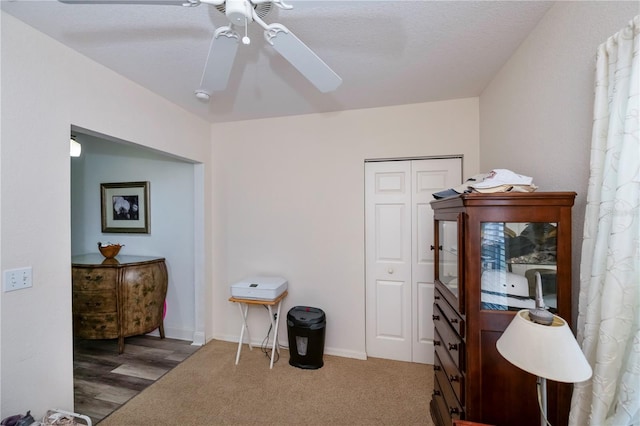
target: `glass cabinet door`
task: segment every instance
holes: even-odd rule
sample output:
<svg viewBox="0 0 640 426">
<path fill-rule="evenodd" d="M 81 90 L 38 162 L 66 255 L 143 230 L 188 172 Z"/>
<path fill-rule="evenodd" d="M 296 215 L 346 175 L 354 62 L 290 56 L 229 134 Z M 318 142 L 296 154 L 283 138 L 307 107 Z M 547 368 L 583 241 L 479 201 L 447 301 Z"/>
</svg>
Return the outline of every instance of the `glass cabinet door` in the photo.
<svg viewBox="0 0 640 426">
<path fill-rule="evenodd" d="M 459 273 L 458 235 L 458 223 L 454 221 L 438 221 L 439 251 L 439 281 L 443 284 L 451 291 L 456 298 L 459 298 L 459 282 L 458 278 Z"/>
<path fill-rule="evenodd" d="M 538 222 L 532 223 L 508 222 L 482 222 L 481 230 L 481 308 L 487 310 L 517 310 L 544 307 L 555 313 L 557 308 L 556 287 L 557 223 Z"/>
</svg>

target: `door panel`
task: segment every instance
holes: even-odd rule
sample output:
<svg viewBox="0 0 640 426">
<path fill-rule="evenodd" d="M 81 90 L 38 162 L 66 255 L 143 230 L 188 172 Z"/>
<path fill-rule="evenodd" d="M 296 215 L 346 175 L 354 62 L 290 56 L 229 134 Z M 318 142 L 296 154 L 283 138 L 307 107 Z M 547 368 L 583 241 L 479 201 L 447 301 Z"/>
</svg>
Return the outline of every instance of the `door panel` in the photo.
<svg viewBox="0 0 640 426">
<path fill-rule="evenodd" d="M 408 338 L 404 334 L 404 325 L 402 322 L 406 309 L 403 305 L 403 287 L 407 284 L 403 282 L 378 280 L 376 288 L 376 297 L 377 301 L 376 338 L 383 338 L 400 340 Z"/>
<path fill-rule="evenodd" d="M 406 180 L 406 171 L 399 171 L 397 172 L 375 172 L 375 189 L 377 194 L 396 194 L 402 196 L 405 194 Z"/>
<path fill-rule="evenodd" d="M 432 317 L 433 295 L 434 283 L 418 282 L 417 285 L 417 317 L 416 321 L 417 325 L 417 337 L 416 339 L 418 344 L 425 344 L 433 347 L 434 330 Z M 423 361 L 433 364 L 433 359 L 428 357 Z M 414 359 L 415 362 L 423 362 L 418 359 Z"/>
<path fill-rule="evenodd" d="M 403 246 L 407 244 L 404 240 L 403 227 L 407 225 L 403 223 L 403 219 L 406 215 L 406 207 L 402 204 L 377 204 L 375 208 L 376 258 L 376 262 L 404 262 L 403 257 L 406 251 Z"/>
</svg>

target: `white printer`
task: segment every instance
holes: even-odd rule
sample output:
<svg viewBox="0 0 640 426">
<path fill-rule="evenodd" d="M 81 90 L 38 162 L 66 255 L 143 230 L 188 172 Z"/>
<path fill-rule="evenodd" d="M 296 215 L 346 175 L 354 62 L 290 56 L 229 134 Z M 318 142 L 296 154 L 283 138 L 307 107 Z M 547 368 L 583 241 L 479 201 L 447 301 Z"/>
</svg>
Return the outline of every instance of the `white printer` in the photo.
<svg viewBox="0 0 640 426">
<path fill-rule="evenodd" d="M 244 299 L 267 300 L 274 300 L 289 288 L 287 280 L 281 277 L 273 276 L 252 276 L 231 285 L 231 293 L 232 297 Z"/>
</svg>

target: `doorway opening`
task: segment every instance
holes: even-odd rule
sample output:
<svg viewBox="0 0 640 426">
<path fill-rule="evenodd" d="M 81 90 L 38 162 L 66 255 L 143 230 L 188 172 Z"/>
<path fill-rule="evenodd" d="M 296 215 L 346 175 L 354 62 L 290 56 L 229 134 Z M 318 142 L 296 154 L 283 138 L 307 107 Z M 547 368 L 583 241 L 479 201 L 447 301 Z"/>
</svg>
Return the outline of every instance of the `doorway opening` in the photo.
<svg viewBox="0 0 640 426">
<path fill-rule="evenodd" d="M 164 257 L 166 262 L 169 283 L 167 292 L 164 319 L 164 329 L 167 342 L 171 347 L 185 345 L 197 347 L 205 343 L 204 326 L 204 298 L 200 297 L 204 290 L 204 191 L 204 168 L 202 164 L 85 129 L 72 126 L 71 132 L 82 147 L 81 155 L 70 159 L 71 223 L 71 256 L 97 252 L 97 242 L 123 244 L 120 255 Z M 149 182 L 149 233 L 103 233 L 101 225 L 101 183 Z M 125 341 L 125 352 L 120 357 L 133 361 L 140 346 L 129 352 Z M 114 357 L 118 357 L 117 340 L 103 342 L 114 346 Z M 180 353 L 189 353 L 192 348 L 181 348 Z M 160 335 L 157 330 L 145 337 L 152 337 Z M 142 347 L 148 347 L 151 340 L 147 339 Z"/>
</svg>

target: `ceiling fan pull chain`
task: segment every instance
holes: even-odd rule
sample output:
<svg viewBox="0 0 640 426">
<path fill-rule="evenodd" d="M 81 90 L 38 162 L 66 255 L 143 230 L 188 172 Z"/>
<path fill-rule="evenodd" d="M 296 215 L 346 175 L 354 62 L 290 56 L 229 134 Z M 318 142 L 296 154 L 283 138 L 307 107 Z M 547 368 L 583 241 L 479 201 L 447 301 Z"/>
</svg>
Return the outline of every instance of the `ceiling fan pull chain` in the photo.
<svg viewBox="0 0 640 426">
<path fill-rule="evenodd" d="M 245 34 L 243 38 L 242 39 L 242 43 L 245 45 L 249 45 L 251 41 L 248 35 L 248 19 L 249 18 L 245 17 Z"/>
</svg>

